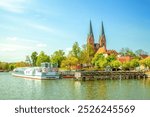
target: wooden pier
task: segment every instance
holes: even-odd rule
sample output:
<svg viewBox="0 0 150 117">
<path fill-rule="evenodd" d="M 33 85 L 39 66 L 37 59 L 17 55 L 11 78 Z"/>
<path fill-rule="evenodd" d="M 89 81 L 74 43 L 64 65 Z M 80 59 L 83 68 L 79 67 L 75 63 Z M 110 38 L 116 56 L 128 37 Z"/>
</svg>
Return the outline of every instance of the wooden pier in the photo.
<svg viewBox="0 0 150 117">
<path fill-rule="evenodd" d="M 91 80 L 107 80 L 114 79 L 114 80 L 121 79 L 119 80 L 126 79 L 140 79 L 147 78 L 146 74 L 144 72 L 140 72 L 124 71 L 108 71 L 110 72 L 102 71 L 82 71 L 80 72 L 75 72 L 75 78 L 73 79 L 78 80 L 83 80 L 81 81 Z"/>
<path fill-rule="evenodd" d="M 75 71 L 61 71 L 60 73 L 62 78 L 75 78 Z"/>
</svg>

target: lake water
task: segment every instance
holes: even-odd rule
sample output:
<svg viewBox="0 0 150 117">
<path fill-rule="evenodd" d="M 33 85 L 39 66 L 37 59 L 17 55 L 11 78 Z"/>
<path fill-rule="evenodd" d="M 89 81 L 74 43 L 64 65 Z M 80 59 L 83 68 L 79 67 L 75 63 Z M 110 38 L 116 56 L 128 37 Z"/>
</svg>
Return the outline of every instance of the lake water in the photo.
<svg viewBox="0 0 150 117">
<path fill-rule="evenodd" d="M 129 100 L 135 99 L 139 99 L 141 100 L 146 99 L 150 99 L 150 79 L 136 80 L 109 80 L 89 81 L 82 82 L 80 81 L 75 81 L 72 79 L 51 80 L 35 80 L 19 78 L 12 77 L 10 73 L 0 73 L 0 99 L 5 99 L 3 100 L 12 99 L 22 99 L 20 100 L 27 99 L 50 100 L 79 100 L 112 100 L 131 99 Z"/>
</svg>

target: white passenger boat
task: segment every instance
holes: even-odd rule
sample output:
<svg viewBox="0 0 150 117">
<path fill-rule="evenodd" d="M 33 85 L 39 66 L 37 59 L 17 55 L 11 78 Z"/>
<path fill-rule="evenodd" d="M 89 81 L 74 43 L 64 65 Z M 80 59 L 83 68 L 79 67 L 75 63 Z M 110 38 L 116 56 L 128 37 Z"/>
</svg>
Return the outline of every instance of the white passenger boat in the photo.
<svg viewBox="0 0 150 117">
<path fill-rule="evenodd" d="M 52 79 L 60 79 L 60 74 L 58 72 L 57 68 L 55 68 L 52 64 L 45 62 L 46 63 L 42 63 L 41 66 L 42 67 L 25 67 L 17 68 L 13 70 L 12 75 L 16 77 L 28 78 L 33 79 L 45 80 Z"/>
</svg>

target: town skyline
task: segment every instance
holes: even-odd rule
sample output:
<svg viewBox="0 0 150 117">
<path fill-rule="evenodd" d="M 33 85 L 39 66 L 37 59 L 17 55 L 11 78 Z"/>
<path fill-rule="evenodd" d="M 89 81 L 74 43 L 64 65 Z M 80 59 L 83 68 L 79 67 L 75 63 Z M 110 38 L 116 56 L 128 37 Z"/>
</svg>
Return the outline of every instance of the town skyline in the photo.
<svg viewBox="0 0 150 117">
<path fill-rule="evenodd" d="M 150 29 L 149 27 L 150 23 L 150 17 L 148 14 L 150 10 L 149 5 L 150 5 L 150 1 L 146 0 L 132 1 L 128 0 L 126 1 L 122 1 L 116 0 L 116 3 L 112 0 L 102 0 L 98 1 L 94 0 L 82 1 L 77 0 L 67 1 L 63 0 L 59 1 L 50 1 L 46 0 L 42 1 L 28 0 L 12 0 L 7 0 L 3 1 L 0 1 L 0 17 L 1 15 L 0 24 L 0 61 L 5 61 L 12 62 L 16 61 L 25 60 L 25 56 L 30 54 L 34 51 L 38 52 L 43 51 L 50 55 L 55 51 L 60 49 L 68 52 L 71 48 L 74 42 L 78 42 L 80 46 L 87 43 L 86 42 L 89 31 L 89 24 L 91 19 L 93 31 L 95 41 L 98 42 L 101 31 L 101 23 L 103 20 L 105 30 L 105 34 L 107 41 L 107 48 L 112 49 L 118 51 L 122 48 L 128 47 L 134 51 L 138 49 L 142 49 L 147 52 L 150 53 L 149 41 L 150 35 L 149 37 Z"/>
</svg>

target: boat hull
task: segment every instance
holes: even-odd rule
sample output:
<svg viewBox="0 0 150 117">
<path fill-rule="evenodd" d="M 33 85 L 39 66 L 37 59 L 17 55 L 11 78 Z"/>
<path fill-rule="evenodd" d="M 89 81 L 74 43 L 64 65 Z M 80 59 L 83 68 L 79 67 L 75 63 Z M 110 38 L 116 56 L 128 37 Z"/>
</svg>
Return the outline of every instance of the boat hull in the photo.
<svg viewBox="0 0 150 117">
<path fill-rule="evenodd" d="M 48 75 L 50 76 L 36 76 L 26 75 L 22 74 L 12 73 L 12 76 L 16 77 L 25 78 L 31 79 L 42 80 L 51 80 L 60 79 L 59 74 L 58 76 L 54 75 L 56 76 L 50 75 L 52 76 Z"/>
</svg>

